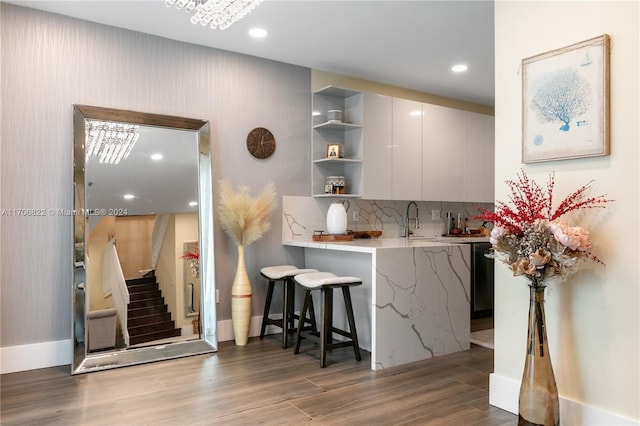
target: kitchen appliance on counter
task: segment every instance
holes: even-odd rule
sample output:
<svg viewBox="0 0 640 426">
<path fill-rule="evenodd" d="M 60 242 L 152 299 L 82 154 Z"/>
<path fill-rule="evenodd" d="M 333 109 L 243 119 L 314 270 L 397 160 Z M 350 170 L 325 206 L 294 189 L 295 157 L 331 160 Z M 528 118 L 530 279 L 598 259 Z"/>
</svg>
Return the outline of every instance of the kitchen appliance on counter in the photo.
<svg viewBox="0 0 640 426">
<path fill-rule="evenodd" d="M 470 301 L 471 309 L 471 318 L 479 318 L 493 315 L 494 299 L 494 259 L 484 256 L 491 252 L 491 243 L 485 242 L 474 242 L 469 244 L 471 245 L 471 297 Z"/>
</svg>

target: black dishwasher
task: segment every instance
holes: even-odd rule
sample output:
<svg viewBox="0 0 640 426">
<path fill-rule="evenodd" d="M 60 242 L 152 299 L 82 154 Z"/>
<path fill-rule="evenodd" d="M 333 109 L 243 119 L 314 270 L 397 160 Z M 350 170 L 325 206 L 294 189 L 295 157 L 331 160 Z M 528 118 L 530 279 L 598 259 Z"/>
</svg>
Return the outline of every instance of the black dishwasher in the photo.
<svg viewBox="0 0 640 426">
<path fill-rule="evenodd" d="M 471 318 L 479 318 L 493 315 L 494 297 L 494 259 L 486 257 L 485 254 L 491 253 L 491 244 L 487 242 L 478 242 L 474 243 L 470 243 L 471 247 L 471 298 L 470 302 L 471 314 Z"/>
</svg>

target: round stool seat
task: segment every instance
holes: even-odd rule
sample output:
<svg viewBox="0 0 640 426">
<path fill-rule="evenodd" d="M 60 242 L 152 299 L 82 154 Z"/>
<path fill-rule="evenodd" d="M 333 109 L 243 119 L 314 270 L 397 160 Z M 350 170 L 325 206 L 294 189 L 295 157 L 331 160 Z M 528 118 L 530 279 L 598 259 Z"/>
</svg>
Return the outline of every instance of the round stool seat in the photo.
<svg viewBox="0 0 640 426">
<path fill-rule="evenodd" d="M 354 286 L 362 284 L 362 280 L 358 277 L 344 276 L 336 276 L 335 274 L 327 272 L 313 272 L 309 273 L 304 273 L 296 275 L 294 279 L 296 282 L 304 287 L 313 289 L 325 286 Z"/>
<path fill-rule="evenodd" d="M 261 274 L 265 277 L 272 280 L 278 280 L 299 274 L 317 272 L 317 269 L 300 269 L 293 265 L 280 265 L 276 266 L 263 267 L 261 270 Z"/>
</svg>

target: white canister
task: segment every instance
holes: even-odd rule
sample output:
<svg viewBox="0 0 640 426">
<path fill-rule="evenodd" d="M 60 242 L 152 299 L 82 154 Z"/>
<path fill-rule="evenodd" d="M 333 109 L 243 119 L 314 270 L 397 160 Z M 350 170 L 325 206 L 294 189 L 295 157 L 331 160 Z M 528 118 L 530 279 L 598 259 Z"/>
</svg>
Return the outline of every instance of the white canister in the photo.
<svg viewBox="0 0 640 426">
<path fill-rule="evenodd" d="M 345 207 L 343 203 L 344 202 L 336 201 L 331 204 L 328 210 L 326 220 L 327 232 L 330 234 L 345 234 L 347 229 L 347 215 Z"/>
</svg>

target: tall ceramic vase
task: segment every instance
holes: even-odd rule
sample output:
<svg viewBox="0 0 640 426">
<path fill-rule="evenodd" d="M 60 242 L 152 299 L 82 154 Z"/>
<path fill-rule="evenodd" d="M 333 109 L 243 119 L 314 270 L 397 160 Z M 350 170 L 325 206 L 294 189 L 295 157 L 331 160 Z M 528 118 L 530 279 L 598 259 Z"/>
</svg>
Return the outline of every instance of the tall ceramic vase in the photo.
<svg viewBox="0 0 640 426">
<path fill-rule="evenodd" d="M 333 201 L 327 212 L 326 220 L 327 232 L 330 234 L 342 234 L 346 233 L 347 227 L 347 215 L 345 206 L 342 201 Z"/>
<path fill-rule="evenodd" d="M 236 273 L 232 287 L 232 304 L 231 309 L 234 334 L 236 345 L 243 346 L 247 344 L 249 331 L 249 327 L 251 315 L 251 294 L 252 296 L 251 284 L 245 266 L 244 249 L 244 245 L 238 245 L 238 261 Z"/>
<path fill-rule="evenodd" d="M 526 359 L 519 396 L 519 426 L 548 425 L 559 425 L 559 405 L 557 389 L 548 347 L 544 306 L 544 283 L 535 283 L 541 285 L 530 285 L 530 302 Z"/>
</svg>

